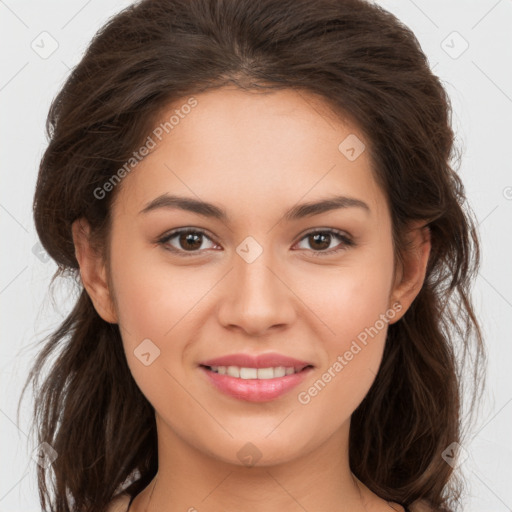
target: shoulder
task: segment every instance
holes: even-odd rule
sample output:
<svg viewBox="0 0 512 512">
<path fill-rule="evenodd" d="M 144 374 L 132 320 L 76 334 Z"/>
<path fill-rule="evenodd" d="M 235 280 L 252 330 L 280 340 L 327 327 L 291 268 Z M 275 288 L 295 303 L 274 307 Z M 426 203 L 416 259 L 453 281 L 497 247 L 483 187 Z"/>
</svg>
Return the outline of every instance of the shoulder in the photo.
<svg viewBox="0 0 512 512">
<path fill-rule="evenodd" d="M 123 492 L 123 493 L 116 495 L 110 503 L 107 512 L 126 512 L 131 498 L 128 493 Z"/>
<path fill-rule="evenodd" d="M 409 508 L 410 512 L 435 512 L 435 510 L 424 500 L 418 500 L 411 504 Z"/>
</svg>

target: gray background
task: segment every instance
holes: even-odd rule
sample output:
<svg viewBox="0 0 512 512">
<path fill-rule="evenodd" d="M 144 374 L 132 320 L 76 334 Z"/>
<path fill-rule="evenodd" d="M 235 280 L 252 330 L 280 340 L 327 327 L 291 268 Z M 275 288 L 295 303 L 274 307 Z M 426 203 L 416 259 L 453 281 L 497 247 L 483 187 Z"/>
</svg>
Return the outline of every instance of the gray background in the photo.
<svg viewBox="0 0 512 512">
<path fill-rule="evenodd" d="M 512 510 L 512 384 L 510 364 L 512 353 L 512 276 L 510 271 L 512 239 L 512 150 L 511 132 L 512 114 L 512 0 L 451 1 L 387 0 L 376 2 L 392 12 L 415 32 L 435 72 L 442 80 L 451 98 L 454 110 L 453 123 L 463 155 L 460 172 L 472 207 L 478 219 L 484 259 L 474 289 L 474 302 L 483 327 L 489 358 L 487 389 L 471 442 L 464 446 L 467 457 L 459 467 L 468 481 L 465 512 Z M 1 164 L 0 219 L 2 258 L 0 273 L 1 356 L 0 361 L 1 396 L 0 409 L 0 512 L 39 511 L 32 446 L 28 445 L 30 393 L 25 400 L 20 424 L 16 425 L 16 406 L 29 364 L 36 354 L 34 343 L 55 329 L 71 308 L 74 297 L 64 282 L 53 300 L 48 294 L 49 280 L 57 266 L 38 248 L 31 208 L 38 164 L 46 145 L 44 122 L 51 100 L 64 82 L 71 67 L 77 64 L 94 33 L 110 17 L 130 3 L 122 0 L 92 1 L 0 1 L 1 66 L 0 77 L 0 160 Z"/>
</svg>

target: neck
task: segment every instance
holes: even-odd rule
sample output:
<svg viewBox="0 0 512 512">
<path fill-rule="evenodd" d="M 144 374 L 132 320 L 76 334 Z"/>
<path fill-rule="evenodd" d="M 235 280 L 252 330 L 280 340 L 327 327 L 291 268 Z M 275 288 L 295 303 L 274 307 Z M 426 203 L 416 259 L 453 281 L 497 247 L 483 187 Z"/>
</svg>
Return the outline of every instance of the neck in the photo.
<svg viewBox="0 0 512 512">
<path fill-rule="evenodd" d="M 157 416 L 159 469 L 155 479 L 135 499 L 130 511 L 167 512 L 179 510 L 216 512 L 240 509 L 240 504 L 254 512 L 280 512 L 284 510 L 322 510 L 328 512 L 365 512 L 367 502 L 372 500 L 370 491 L 356 480 L 350 471 L 348 455 L 348 444 L 349 422 L 333 435 L 322 446 L 314 447 L 298 458 L 275 464 L 247 466 L 212 457 L 181 439 Z"/>
</svg>

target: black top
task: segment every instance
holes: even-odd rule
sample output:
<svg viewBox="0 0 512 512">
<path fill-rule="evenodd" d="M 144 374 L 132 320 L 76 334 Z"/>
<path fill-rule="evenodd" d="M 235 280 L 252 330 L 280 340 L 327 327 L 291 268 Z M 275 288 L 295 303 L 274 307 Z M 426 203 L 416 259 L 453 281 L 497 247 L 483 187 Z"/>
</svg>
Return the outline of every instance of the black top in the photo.
<svg viewBox="0 0 512 512">
<path fill-rule="evenodd" d="M 132 496 L 129 502 L 129 504 L 126 512 L 128 512 L 133 501 L 135 497 L 136 496 Z M 410 511 L 406 506 L 402 506 L 404 507 L 404 511 L 406 512 L 410 512 Z"/>
</svg>

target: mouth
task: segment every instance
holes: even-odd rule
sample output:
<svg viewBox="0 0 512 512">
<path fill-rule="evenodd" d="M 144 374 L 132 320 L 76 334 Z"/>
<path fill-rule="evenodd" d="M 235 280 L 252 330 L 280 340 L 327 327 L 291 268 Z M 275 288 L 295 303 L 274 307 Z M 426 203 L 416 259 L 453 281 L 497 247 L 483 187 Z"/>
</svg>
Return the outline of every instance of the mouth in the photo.
<svg viewBox="0 0 512 512">
<path fill-rule="evenodd" d="M 313 370 L 313 365 L 309 364 L 294 366 L 275 366 L 257 368 L 253 367 L 205 365 L 198 365 L 207 378 L 208 382 L 218 391 L 232 398 L 253 402 L 264 402 L 276 399 L 288 393 L 306 378 L 307 374 Z"/>
</svg>

